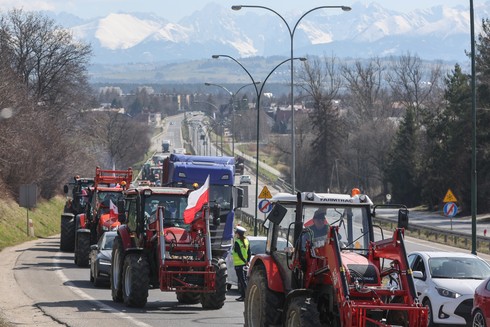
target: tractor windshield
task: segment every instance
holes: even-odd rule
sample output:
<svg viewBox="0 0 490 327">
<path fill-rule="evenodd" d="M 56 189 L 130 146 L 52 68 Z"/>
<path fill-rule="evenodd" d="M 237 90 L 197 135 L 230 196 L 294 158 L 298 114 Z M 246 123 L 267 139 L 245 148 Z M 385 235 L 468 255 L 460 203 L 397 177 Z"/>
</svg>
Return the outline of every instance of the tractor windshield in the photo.
<svg viewBox="0 0 490 327">
<path fill-rule="evenodd" d="M 302 210 L 302 217 L 304 238 L 309 238 L 315 248 L 324 244 L 330 226 L 337 226 L 338 230 L 340 245 L 343 250 L 347 249 L 361 251 L 368 248 L 370 238 L 369 211 L 369 206 L 329 206 L 314 204 L 304 204 Z M 280 225 L 283 230 L 292 227 L 295 220 L 296 205 L 293 203 L 280 203 L 288 210 Z"/>
<path fill-rule="evenodd" d="M 326 235 L 330 226 L 337 226 L 341 248 L 346 249 L 355 249 L 359 250 L 368 248 L 369 242 L 369 227 L 366 207 L 354 207 L 350 206 L 346 207 L 338 206 L 339 207 L 321 206 L 303 206 L 303 219 L 304 227 L 312 232 L 313 236 L 313 246 L 320 246 L 324 244 L 326 239 Z"/>
<path fill-rule="evenodd" d="M 183 217 L 183 213 L 187 205 L 187 197 L 181 196 L 161 194 L 155 194 L 155 193 L 150 196 L 145 198 L 144 205 L 145 215 L 147 218 L 149 223 L 152 223 L 156 221 L 156 213 L 159 206 L 164 207 L 164 223 L 166 226 L 185 227 Z"/>
</svg>

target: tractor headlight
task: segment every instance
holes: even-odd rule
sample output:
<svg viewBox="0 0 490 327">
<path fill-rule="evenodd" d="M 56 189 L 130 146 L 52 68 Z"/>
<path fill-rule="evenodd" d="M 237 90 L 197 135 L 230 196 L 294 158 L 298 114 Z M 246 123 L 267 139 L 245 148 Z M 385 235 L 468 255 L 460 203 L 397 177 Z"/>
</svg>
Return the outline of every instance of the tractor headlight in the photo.
<svg viewBox="0 0 490 327">
<path fill-rule="evenodd" d="M 436 287 L 438 294 L 444 297 L 453 298 L 457 298 L 461 296 L 462 295 L 458 293 L 447 289 L 445 288 Z"/>
</svg>

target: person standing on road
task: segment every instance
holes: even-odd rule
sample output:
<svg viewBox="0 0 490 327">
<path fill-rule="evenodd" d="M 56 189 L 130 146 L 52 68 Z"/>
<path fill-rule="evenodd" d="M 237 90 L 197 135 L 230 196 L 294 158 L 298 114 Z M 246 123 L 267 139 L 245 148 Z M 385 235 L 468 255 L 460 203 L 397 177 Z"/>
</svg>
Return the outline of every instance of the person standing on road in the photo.
<svg viewBox="0 0 490 327">
<path fill-rule="evenodd" d="M 235 230 L 235 239 L 233 249 L 232 251 L 233 261 L 237 277 L 241 296 L 235 300 L 239 301 L 244 301 L 246 288 L 247 286 L 246 271 L 244 268 L 249 266 L 249 262 L 251 257 L 251 253 L 249 241 L 245 234 L 246 230 L 244 227 L 238 226 Z"/>
</svg>

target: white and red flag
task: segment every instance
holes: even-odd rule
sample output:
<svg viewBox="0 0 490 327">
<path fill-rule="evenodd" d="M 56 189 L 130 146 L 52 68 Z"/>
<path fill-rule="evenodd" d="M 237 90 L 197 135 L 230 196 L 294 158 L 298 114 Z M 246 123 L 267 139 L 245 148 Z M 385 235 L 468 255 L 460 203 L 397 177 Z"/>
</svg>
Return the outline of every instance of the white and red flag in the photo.
<svg viewBox="0 0 490 327">
<path fill-rule="evenodd" d="M 200 211 L 203 205 L 209 201 L 209 174 L 204 184 L 200 188 L 196 190 L 191 192 L 188 198 L 188 204 L 183 214 L 184 218 L 184 223 L 189 224 L 194 220 L 196 213 Z"/>
<path fill-rule="evenodd" d="M 116 205 L 111 201 L 113 200 L 110 200 L 109 207 L 110 212 L 109 210 L 109 212 L 111 216 L 118 216 L 118 209 Z"/>
</svg>

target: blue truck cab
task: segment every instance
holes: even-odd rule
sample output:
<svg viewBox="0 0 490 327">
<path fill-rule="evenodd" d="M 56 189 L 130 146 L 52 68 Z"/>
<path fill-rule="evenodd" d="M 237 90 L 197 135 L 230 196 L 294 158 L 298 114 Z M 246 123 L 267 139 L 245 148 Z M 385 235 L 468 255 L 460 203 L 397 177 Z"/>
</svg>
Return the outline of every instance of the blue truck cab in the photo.
<svg viewBox="0 0 490 327">
<path fill-rule="evenodd" d="M 220 225 L 211 227 L 212 248 L 214 256 L 223 256 L 230 248 L 232 244 L 233 232 L 235 213 L 235 209 L 241 207 L 243 199 L 243 189 L 234 186 L 235 174 L 235 160 L 233 157 L 221 156 L 202 156 L 178 154 L 172 154 L 163 161 L 162 186 L 187 187 L 185 188 L 194 189 L 196 185 L 202 186 L 209 174 L 210 179 L 209 184 L 209 198 L 210 206 L 217 204 L 220 206 Z"/>
</svg>

